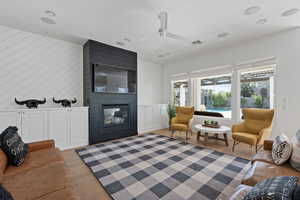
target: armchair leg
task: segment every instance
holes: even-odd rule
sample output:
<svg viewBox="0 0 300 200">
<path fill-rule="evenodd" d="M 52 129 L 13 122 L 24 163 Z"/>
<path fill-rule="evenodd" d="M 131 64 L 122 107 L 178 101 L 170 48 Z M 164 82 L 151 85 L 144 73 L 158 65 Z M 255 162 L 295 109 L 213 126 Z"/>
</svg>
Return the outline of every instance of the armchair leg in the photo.
<svg viewBox="0 0 300 200">
<path fill-rule="evenodd" d="M 232 147 L 232 152 L 234 152 L 236 143 L 235 139 Z"/>
<path fill-rule="evenodd" d="M 188 135 L 188 131 L 189 133 L 188 129 L 186 132 L 186 138 L 185 139 L 187 143 Z"/>
<path fill-rule="evenodd" d="M 258 151 L 258 144 L 256 144 L 255 146 L 256 154 Z"/>
</svg>

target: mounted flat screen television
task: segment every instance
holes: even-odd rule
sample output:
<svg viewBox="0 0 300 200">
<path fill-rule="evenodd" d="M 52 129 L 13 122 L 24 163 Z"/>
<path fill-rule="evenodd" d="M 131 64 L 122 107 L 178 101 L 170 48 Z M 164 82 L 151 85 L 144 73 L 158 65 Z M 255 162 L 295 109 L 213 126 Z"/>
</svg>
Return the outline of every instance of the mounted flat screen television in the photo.
<svg viewBox="0 0 300 200">
<path fill-rule="evenodd" d="M 131 70 L 114 67 L 107 66 L 103 65 L 94 65 L 93 70 L 93 83 L 94 85 L 93 90 L 94 92 L 105 93 L 136 93 L 137 85 L 137 74 L 135 70 Z"/>
</svg>

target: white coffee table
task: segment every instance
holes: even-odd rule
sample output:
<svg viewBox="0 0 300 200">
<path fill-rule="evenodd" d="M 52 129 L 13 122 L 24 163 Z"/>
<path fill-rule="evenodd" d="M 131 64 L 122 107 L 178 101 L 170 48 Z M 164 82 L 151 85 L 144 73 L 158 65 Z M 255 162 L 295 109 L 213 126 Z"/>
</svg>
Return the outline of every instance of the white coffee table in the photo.
<svg viewBox="0 0 300 200">
<path fill-rule="evenodd" d="M 204 126 L 200 124 L 196 125 L 194 127 L 197 131 L 197 139 L 199 142 L 199 137 L 204 137 L 205 145 L 209 144 L 208 143 L 208 139 L 211 138 L 212 138 L 226 142 L 225 143 L 227 147 L 228 145 L 228 141 L 227 134 L 230 133 L 231 129 L 230 127 L 225 126 L 221 126 L 218 128 L 213 128 Z M 210 133 L 215 134 L 214 137 L 212 137 L 208 135 Z M 223 135 L 223 138 L 219 138 L 219 135 Z M 201 134 L 203 133 L 204 135 Z"/>
</svg>

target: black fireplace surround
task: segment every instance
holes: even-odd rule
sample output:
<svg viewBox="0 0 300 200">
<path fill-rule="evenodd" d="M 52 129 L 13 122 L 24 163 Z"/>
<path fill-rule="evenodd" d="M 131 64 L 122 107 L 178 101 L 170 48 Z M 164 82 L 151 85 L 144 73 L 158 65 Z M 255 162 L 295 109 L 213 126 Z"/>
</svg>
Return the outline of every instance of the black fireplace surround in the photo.
<svg viewBox="0 0 300 200">
<path fill-rule="evenodd" d="M 84 105 L 89 107 L 89 144 L 93 144 L 101 142 L 125 137 L 132 136 L 137 134 L 137 82 L 136 84 L 137 77 L 133 77 L 132 74 L 136 76 L 137 68 L 137 54 L 133 52 L 108 45 L 91 40 L 90 40 L 85 43 L 83 50 L 84 66 Z M 96 66 L 99 69 L 104 68 L 109 68 L 123 70 L 128 70 L 130 75 L 130 79 L 135 81 L 135 92 L 126 92 L 123 87 L 119 90 L 124 93 L 105 92 L 102 88 L 95 90 L 94 70 Z M 132 80 L 131 82 L 131 89 L 132 87 Z M 110 82 L 114 82 L 112 79 Z"/>
</svg>

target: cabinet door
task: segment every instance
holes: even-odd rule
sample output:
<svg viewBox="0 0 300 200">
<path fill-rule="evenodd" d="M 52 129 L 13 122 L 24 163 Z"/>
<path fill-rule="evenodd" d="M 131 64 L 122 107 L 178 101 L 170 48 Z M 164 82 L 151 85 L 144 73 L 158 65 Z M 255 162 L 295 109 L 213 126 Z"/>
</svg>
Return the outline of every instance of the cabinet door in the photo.
<svg viewBox="0 0 300 200">
<path fill-rule="evenodd" d="M 75 147 L 88 145 L 88 132 L 89 134 L 88 127 L 88 110 L 86 109 L 71 109 L 69 113 L 70 113 L 70 137 L 71 147 Z"/>
<path fill-rule="evenodd" d="M 56 147 L 61 148 L 59 149 L 64 149 L 68 148 L 69 144 L 69 120 L 68 118 L 69 114 L 67 110 L 52 110 L 54 111 L 49 111 L 49 136 L 51 140 L 52 138 L 55 142 Z"/>
<path fill-rule="evenodd" d="M 23 111 L 22 114 L 22 138 L 26 143 L 31 142 L 41 141 L 47 139 L 48 139 L 47 134 L 47 112 L 45 111 L 41 111 L 35 110 L 37 111 Z"/>
<path fill-rule="evenodd" d="M 21 136 L 21 112 L 19 111 L 13 111 L 9 112 L 0 112 L 0 133 L 4 130 L 9 126 L 14 126 L 18 127 L 19 131 L 18 132 Z"/>
</svg>

